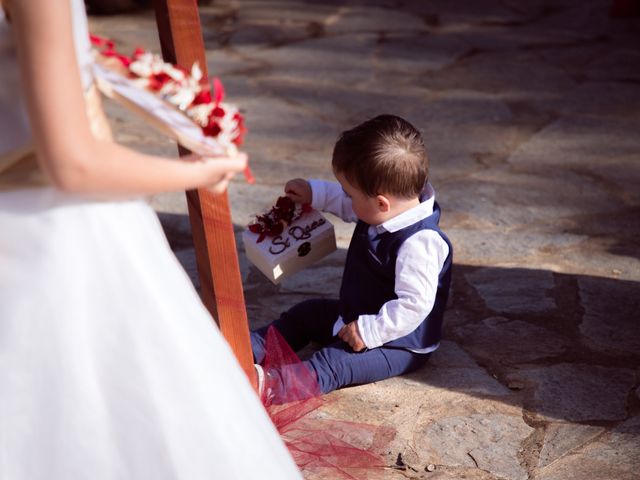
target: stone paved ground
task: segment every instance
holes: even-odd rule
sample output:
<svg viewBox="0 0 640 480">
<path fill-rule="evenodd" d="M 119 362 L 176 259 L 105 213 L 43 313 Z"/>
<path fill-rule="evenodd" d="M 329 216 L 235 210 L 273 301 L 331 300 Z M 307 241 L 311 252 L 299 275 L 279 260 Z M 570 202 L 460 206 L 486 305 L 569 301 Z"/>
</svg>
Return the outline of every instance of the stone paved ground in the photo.
<svg viewBox="0 0 640 480">
<path fill-rule="evenodd" d="M 542 0 L 406 1 L 217 0 L 201 12 L 210 70 L 224 79 L 230 100 L 244 107 L 250 131 L 246 145 L 259 184 L 250 187 L 238 179 L 229 189 L 238 233 L 254 213 L 268 206 L 280 193 L 283 181 L 293 176 L 331 178 L 330 153 L 337 133 L 380 112 L 402 115 L 424 131 L 432 163 L 432 181 L 443 209 L 442 225 L 454 243 L 456 265 L 451 304 L 446 316 L 445 339 L 427 367 L 409 376 L 332 393 L 322 416 L 396 427 L 398 433 L 385 453 L 391 466 L 401 453 L 406 470 L 387 469 L 379 478 L 553 480 L 640 479 L 640 19 L 613 19 L 608 16 L 609 1 Z M 276 288 L 240 255 L 251 325 L 261 325 L 292 304 L 312 296 L 336 296 L 351 227 L 336 221 L 340 250 Z M 158 49 L 152 14 L 145 12 L 92 19 L 92 28 L 130 46 L 139 44 Z M 195 280 L 184 201 L 180 193 L 153 199 L 175 251 Z M 111 105 L 119 141 L 150 151 L 173 154 L 174 147 Z"/>
</svg>

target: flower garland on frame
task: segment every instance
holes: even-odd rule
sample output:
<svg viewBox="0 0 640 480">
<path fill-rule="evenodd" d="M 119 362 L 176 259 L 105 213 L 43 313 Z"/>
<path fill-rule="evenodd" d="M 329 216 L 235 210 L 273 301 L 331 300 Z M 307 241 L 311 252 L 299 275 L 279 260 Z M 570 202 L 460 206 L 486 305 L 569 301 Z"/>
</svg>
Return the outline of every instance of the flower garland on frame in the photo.
<svg viewBox="0 0 640 480">
<path fill-rule="evenodd" d="M 149 91 L 187 116 L 191 121 L 199 126 L 205 136 L 213 138 L 228 155 L 235 155 L 238 151 L 237 147 L 242 144 L 246 130 L 243 116 L 235 105 L 223 101 L 225 93 L 222 81 L 214 77 L 211 86 L 197 62 L 188 70 L 180 66 L 166 62 L 158 55 L 137 47 L 129 57 L 115 49 L 115 44 L 112 40 L 94 35 L 90 35 L 91 44 L 98 50 L 98 60 L 129 80 L 137 87 Z M 244 172 L 247 183 L 256 183 L 248 165 Z"/>
</svg>

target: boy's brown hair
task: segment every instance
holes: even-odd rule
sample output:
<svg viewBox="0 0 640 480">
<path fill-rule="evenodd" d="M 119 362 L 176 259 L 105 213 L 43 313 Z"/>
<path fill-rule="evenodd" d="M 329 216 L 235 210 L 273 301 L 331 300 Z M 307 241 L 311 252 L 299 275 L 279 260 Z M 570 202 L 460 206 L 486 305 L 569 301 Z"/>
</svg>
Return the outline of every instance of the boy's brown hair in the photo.
<svg viewBox="0 0 640 480">
<path fill-rule="evenodd" d="M 333 150 L 332 166 L 335 172 L 340 173 L 353 185 L 369 196 L 375 196 L 381 194 L 390 194 L 405 198 L 417 197 L 423 189 L 428 179 L 428 160 L 422 136 L 416 128 L 404 119 L 394 115 L 380 115 L 342 133 L 339 137 Z"/>
</svg>

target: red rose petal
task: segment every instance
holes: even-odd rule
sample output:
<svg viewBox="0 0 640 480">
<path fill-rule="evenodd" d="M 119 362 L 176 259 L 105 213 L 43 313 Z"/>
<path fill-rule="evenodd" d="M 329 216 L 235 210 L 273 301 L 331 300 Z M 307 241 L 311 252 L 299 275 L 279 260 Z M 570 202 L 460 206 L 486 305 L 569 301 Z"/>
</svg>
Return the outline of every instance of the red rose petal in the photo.
<svg viewBox="0 0 640 480">
<path fill-rule="evenodd" d="M 205 104 L 211 103 L 212 100 L 210 91 L 207 89 L 202 89 L 195 97 L 193 103 L 194 105 Z"/>
<path fill-rule="evenodd" d="M 132 58 L 136 58 L 146 53 L 145 49 L 144 49 L 141 47 L 136 47 L 132 55 Z"/>
<path fill-rule="evenodd" d="M 276 203 L 276 207 L 284 209 L 285 208 L 290 208 L 294 206 L 294 202 L 288 197 L 286 196 L 282 196 L 278 198 Z"/>
<path fill-rule="evenodd" d="M 96 35 L 90 34 L 89 37 L 91 44 L 97 47 L 105 47 L 111 51 L 114 47 L 114 42 L 104 37 L 103 37 Z"/>
<path fill-rule="evenodd" d="M 126 67 L 128 68 L 132 61 L 130 58 L 124 55 L 120 54 L 121 55 L 117 55 L 118 60 Z"/>
<path fill-rule="evenodd" d="M 282 233 L 284 229 L 284 225 L 279 222 L 275 224 L 268 230 L 268 234 L 271 236 L 276 236 L 282 234 Z"/>
<path fill-rule="evenodd" d="M 244 172 L 245 180 L 250 184 L 255 184 L 256 181 L 248 164 L 245 168 L 243 174 Z"/>
<path fill-rule="evenodd" d="M 224 96 L 224 88 L 221 81 L 216 77 L 214 77 L 213 80 L 213 85 L 216 107 L 223 100 Z"/>
<path fill-rule="evenodd" d="M 263 229 L 257 242 L 262 242 L 266 236 L 274 236 L 282 234 L 284 228 L 292 223 L 295 213 L 296 203 L 288 197 L 284 196 L 278 198 L 275 204 L 268 213 L 261 215 L 256 215 L 256 223 L 260 225 Z M 302 215 L 311 210 L 311 204 L 302 204 Z M 251 224 L 248 229 L 255 228 Z"/>
<path fill-rule="evenodd" d="M 205 127 L 202 128 L 204 134 L 208 136 L 215 137 L 221 132 L 221 128 L 220 126 L 217 122 L 212 119 L 210 119 L 209 124 Z"/>
<path fill-rule="evenodd" d="M 167 82 L 171 81 L 171 77 L 162 71 L 161 73 L 156 74 L 149 76 L 149 88 L 154 91 L 159 91 Z"/>
</svg>

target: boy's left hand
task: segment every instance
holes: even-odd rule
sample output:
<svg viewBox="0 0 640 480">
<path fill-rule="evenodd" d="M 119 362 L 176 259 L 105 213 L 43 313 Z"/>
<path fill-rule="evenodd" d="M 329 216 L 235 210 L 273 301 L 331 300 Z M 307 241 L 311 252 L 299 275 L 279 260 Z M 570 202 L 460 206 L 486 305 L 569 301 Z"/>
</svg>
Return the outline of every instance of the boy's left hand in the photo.
<svg viewBox="0 0 640 480">
<path fill-rule="evenodd" d="M 349 344 L 354 351 L 357 352 L 364 350 L 366 346 L 362 339 L 358 330 L 357 324 L 356 320 L 345 325 L 338 333 L 338 337 L 345 342 Z"/>
</svg>

